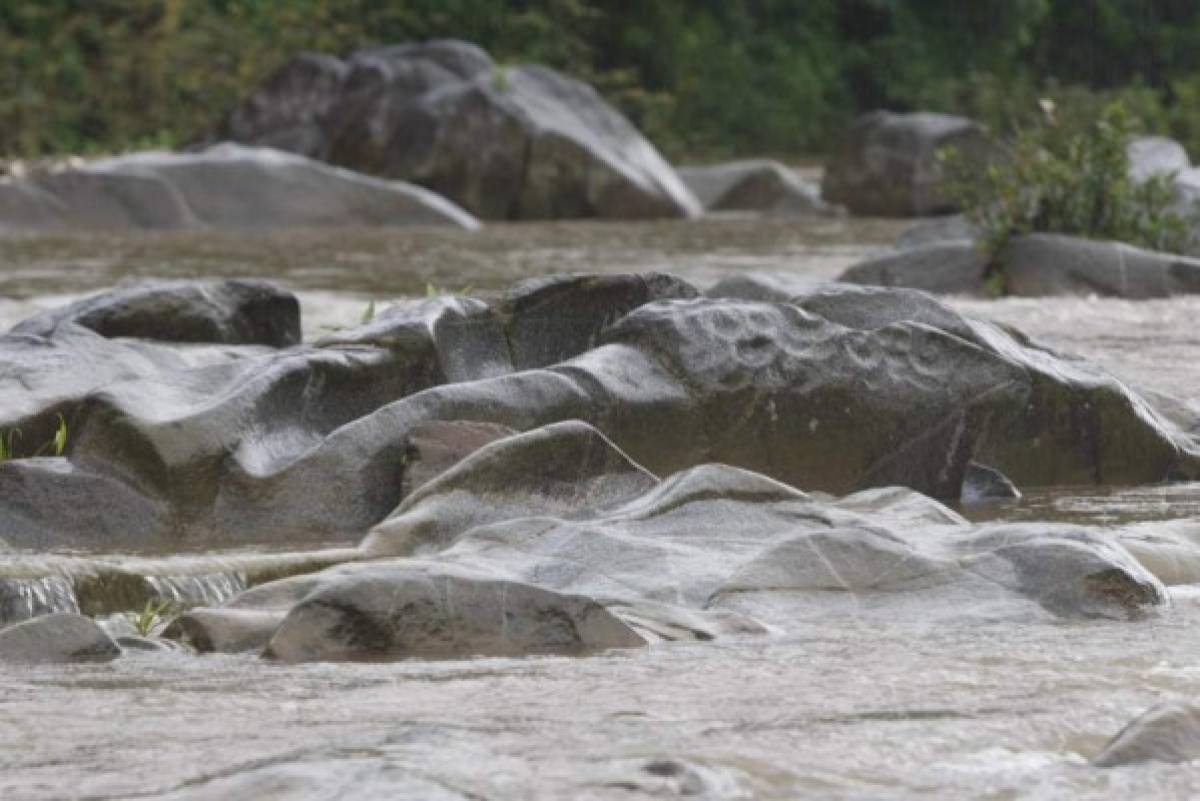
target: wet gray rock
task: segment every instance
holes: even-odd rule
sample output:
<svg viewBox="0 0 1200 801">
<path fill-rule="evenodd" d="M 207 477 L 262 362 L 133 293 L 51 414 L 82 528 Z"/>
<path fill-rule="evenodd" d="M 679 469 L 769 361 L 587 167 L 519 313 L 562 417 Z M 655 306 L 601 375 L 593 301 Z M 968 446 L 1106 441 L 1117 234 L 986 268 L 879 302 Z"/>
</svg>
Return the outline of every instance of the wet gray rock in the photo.
<svg viewBox="0 0 1200 801">
<path fill-rule="evenodd" d="M 845 211 L 822 201 L 818 186 L 802 179 L 794 170 L 779 162 L 762 159 L 753 159 L 710 165 L 677 167 L 677 174 L 698 199 L 706 211 L 756 211 L 774 215 L 837 216 Z"/>
<path fill-rule="evenodd" d="M 986 292 L 989 259 L 973 241 L 952 241 L 899 250 L 870 259 L 855 265 L 844 271 L 838 280 L 849 283 L 917 289 L 942 294 L 977 295 Z"/>
<path fill-rule="evenodd" d="M 601 649 L 637 647 L 646 644 L 635 632 L 591 599 L 557 593 L 514 581 L 447 566 L 409 561 L 344 566 L 324 572 L 316 589 L 291 609 L 272 637 L 263 655 L 287 662 L 397 659 L 408 657 L 448 657 L 478 655 L 517 655 L 552 652 L 583 652 Z"/>
<path fill-rule="evenodd" d="M 116 476 L 90 470 L 73 464 L 66 459 L 43 457 L 0 462 L 0 506 L 5 510 L 0 522 L 0 538 L 14 547 L 33 550 L 49 548 L 73 548 L 89 550 L 99 548 L 153 549 L 163 543 L 163 533 L 173 528 L 171 509 L 161 497 L 145 492 Z"/>
<path fill-rule="evenodd" d="M 504 293 L 494 305 L 495 312 L 503 325 L 515 368 L 521 370 L 550 366 L 585 353 L 599 343 L 602 332 L 630 312 L 653 301 L 696 298 L 700 293 L 688 283 L 672 276 L 657 273 L 627 274 L 597 274 L 555 275 L 521 281 Z"/>
<path fill-rule="evenodd" d="M 296 344 L 300 341 L 300 306 L 294 295 L 269 282 L 253 280 L 175 282 L 149 281 L 101 293 L 69 305 L 42 313 L 15 326 L 10 333 L 52 338 L 61 326 L 73 323 L 107 338 L 128 337 L 164 341 L 284 347 Z"/>
<path fill-rule="evenodd" d="M 22 461 L 0 468 L 0 499 L 17 512 L 0 523 L 0 539 L 29 547 L 96 545 L 114 537 L 141 549 L 159 541 L 211 547 L 219 543 L 353 541 L 441 475 L 459 475 L 460 458 L 512 453 L 504 442 L 452 438 L 449 432 L 482 423 L 497 436 L 575 420 L 589 424 L 624 451 L 642 472 L 664 475 L 712 461 L 743 467 L 805 489 L 840 493 L 899 484 L 940 498 L 960 498 L 970 461 L 988 463 L 1020 485 L 1148 483 L 1200 475 L 1200 452 L 1193 436 L 1115 379 L 1083 361 L 1042 349 L 1013 331 L 964 318 L 926 293 L 840 284 L 802 289 L 785 303 L 694 298 L 691 286 L 662 276 L 562 277 L 523 284 L 490 303 L 462 297 L 403 302 L 358 328 L 337 332 L 318 343 L 281 349 L 107 339 L 74 323 L 59 324 L 50 338 L 15 334 L 0 340 L 10 365 L 0 392 L 14 416 L 0 425 L 21 427 L 21 457 L 53 437 L 60 412 L 70 423 L 66 460 Z M 578 482 L 595 441 L 577 430 L 551 429 L 556 435 L 542 456 L 547 482 Z M 441 426 L 440 444 L 420 438 Z"/>
<path fill-rule="evenodd" d="M 700 205 L 650 143 L 623 117 L 586 84 L 539 65 L 504 68 L 419 97 L 402 107 L 396 117 L 382 175 L 412 181 L 440 193 L 485 219 L 537 219 L 583 217 L 618 219 L 689 217 L 700 213 Z"/>
<path fill-rule="evenodd" d="M 95 161 L 79 169 L 32 177 L 25 183 L 0 185 L 0 230 L 69 229 L 180 229 L 201 228 L 246 229 L 295 226 L 400 225 L 444 225 L 468 229 L 479 227 L 476 219 L 453 203 L 419 187 L 358 174 L 280 150 L 223 144 L 192 153 L 143 152 Z"/>
<path fill-rule="evenodd" d="M 699 213 L 700 205 L 658 153 L 625 118 L 586 84 L 540 66 L 497 67 L 481 49 L 464 42 L 440 40 L 418 44 L 374 48 L 356 53 L 343 62 L 316 64 L 304 55 L 248 98 L 218 133 L 219 137 L 294 149 L 362 172 L 419 183 L 487 219 L 590 217 L 615 218 L 686 217 Z"/>
<path fill-rule="evenodd" d="M 373 531 L 362 548 L 371 557 L 404 556 L 491 573 L 549 589 L 593 598 L 648 635 L 678 637 L 684 617 L 667 612 L 669 606 L 691 609 L 698 616 L 732 612 L 776 622 L 804 609 L 814 613 L 833 604 L 868 604 L 883 598 L 944 599 L 957 593 L 1032 603 L 1054 616 L 1128 618 L 1165 603 L 1166 591 L 1109 533 L 1068 526 L 973 526 L 936 502 L 902 489 L 878 490 L 837 500 L 802 492 L 761 475 L 724 465 L 702 465 L 664 478 L 629 482 L 629 459 L 611 444 L 598 439 L 594 448 L 608 450 L 608 457 L 592 456 L 590 487 L 609 474 L 604 491 L 582 491 L 571 500 L 557 484 L 548 488 L 535 458 L 501 460 L 482 451 L 423 488 Z M 536 431 L 493 445 L 539 453 L 552 433 Z"/>
<path fill-rule="evenodd" d="M 1051 234 L 1031 234 L 1012 239 L 998 254 L 997 262 L 1005 277 L 1006 294 L 1027 297 L 1090 295 L 1136 299 L 1158 298 L 1200 292 L 1200 260 L 1138 248 L 1122 243 Z"/>
<path fill-rule="evenodd" d="M 1137 181 L 1143 181 L 1155 176 L 1171 179 L 1177 174 L 1190 168 L 1190 160 L 1185 148 L 1178 142 L 1170 138 L 1158 136 L 1146 136 L 1133 139 L 1127 146 L 1127 153 L 1130 163 L 1130 176 Z"/>
<path fill-rule="evenodd" d="M 229 653 L 260 652 L 267 644 L 286 615 L 286 610 L 233 608 L 219 607 L 213 608 L 197 607 L 177 616 L 162 630 L 161 637 L 177 642 L 199 653 Z"/>
<path fill-rule="evenodd" d="M 483 446 L 517 433 L 514 429 L 501 425 L 464 420 L 445 421 L 435 420 L 416 425 L 408 435 L 403 465 L 402 496 L 407 498 L 415 490 L 448 470 Z"/>
<path fill-rule="evenodd" d="M 63 613 L 36 617 L 0 630 L 0 661 L 33 664 L 93 661 L 109 661 L 120 655 L 121 650 L 109 635 L 92 619 L 79 615 Z"/>
<path fill-rule="evenodd" d="M 1043 348 L 1014 330 L 965 318 L 924 292 L 834 284 L 793 300 L 798 306 L 840 324 L 862 330 L 874 330 L 901 320 L 932 326 L 995 355 L 1025 375 L 1030 391 L 1025 402 L 991 418 L 974 454 L 977 460 L 1000 470 L 1019 486 L 1102 484 L 1143 484 L 1198 475 L 1200 452 L 1194 437 L 1155 409 L 1151 403 L 1105 371 L 1080 358 Z"/>
<path fill-rule="evenodd" d="M 1200 709 L 1179 704 L 1164 704 L 1150 709 L 1123 728 L 1102 750 L 1093 760 L 1094 766 L 1108 768 L 1135 765 L 1149 762 L 1182 763 L 1200 759 Z"/>
<path fill-rule="evenodd" d="M 982 164 L 994 158 L 994 147 L 983 128 L 969 119 L 942 114 L 875 111 L 860 117 L 845 135 L 826 165 L 822 186 L 822 196 L 827 202 L 843 205 L 855 214 L 895 217 L 930 216 L 954 211 L 953 203 L 946 196 L 944 171 L 937 158 L 939 151 L 953 147 L 968 164 Z"/>
</svg>

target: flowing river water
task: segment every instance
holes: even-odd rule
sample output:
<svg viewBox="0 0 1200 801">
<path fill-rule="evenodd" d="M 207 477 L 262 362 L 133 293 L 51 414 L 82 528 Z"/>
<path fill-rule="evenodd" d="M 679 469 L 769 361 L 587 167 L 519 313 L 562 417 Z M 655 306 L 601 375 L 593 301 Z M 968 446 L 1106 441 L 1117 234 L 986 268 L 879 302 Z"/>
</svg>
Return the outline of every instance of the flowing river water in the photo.
<svg viewBox="0 0 1200 801">
<path fill-rule="evenodd" d="M 1133 622 L 1023 620 L 971 608 L 908 607 L 893 614 L 864 604 L 774 635 L 669 644 L 596 656 L 283 666 L 248 656 L 195 656 L 172 652 L 133 654 L 104 665 L 0 667 L 0 798 L 605 799 L 661 798 L 768 799 L 1200 797 L 1200 767 L 1153 765 L 1101 770 L 1087 762 L 1123 724 L 1155 703 L 1194 700 L 1200 690 L 1200 591 L 1175 587 L 1170 609 Z M 0 330 L 38 310 L 126 280 L 144 277 L 260 276 L 279 280 L 301 296 L 307 338 L 357 321 L 366 305 L 435 288 L 486 293 L 522 277 L 550 272 L 662 269 L 702 284 L 740 270 L 768 270 L 825 278 L 892 242 L 904 223 L 727 217 L 687 223 L 496 225 L 477 233 L 367 230 L 231 234 L 81 235 L 0 240 Z M 1015 325 L 1048 345 L 1086 355 L 1135 385 L 1200 404 L 1200 300 L 1133 302 L 1094 299 L 964 300 L 953 301 L 963 312 Z M 99 569 L 139 577 L 153 594 L 196 602 L 227 598 L 287 546 L 255 543 L 215 554 L 0 554 L 0 579 Z M 1096 525 L 1200 518 L 1200 486 L 1031 490 L 1022 502 L 968 510 L 979 518 L 1077 521 Z M 0 602 L 59 608 L 90 603 L 62 579 L 25 582 L 25 595 Z"/>
</svg>

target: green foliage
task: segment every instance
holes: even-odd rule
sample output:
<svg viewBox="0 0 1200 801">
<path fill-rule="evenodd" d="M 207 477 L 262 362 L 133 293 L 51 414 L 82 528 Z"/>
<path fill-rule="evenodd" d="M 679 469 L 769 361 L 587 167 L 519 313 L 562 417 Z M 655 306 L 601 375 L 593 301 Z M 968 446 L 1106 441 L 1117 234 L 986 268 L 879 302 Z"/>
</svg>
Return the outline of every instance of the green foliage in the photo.
<svg viewBox="0 0 1200 801">
<path fill-rule="evenodd" d="M 360 318 L 360 324 L 366 324 L 372 321 L 376 315 L 376 305 L 374 300 L 372 298 L 364 310 Z"/>
<path fill-rule="evenodd" d="M 177 613 L 176 605 L 169 599 L 149 599 L 141 611 L 132 616 L 132 624 L 139 635 L 143 637 L 149 636 L 157 631 L 164 623 L 167 618 Z"/>
<path fill-rule="evenodd" d="M 941 154 L 951 176 L 951 196 L 965 209 L 969 218 L 982 229 L 984 247 L 994 255 L 1011 236 L 1033 232 L 1053 232 L 1100 239 L 1112 239 L 1155 250 L 1182 252 L 1189 244 L 1190 228 L 1186 220 L 1173 210 L 1175 198 L 1169 175 L 1139 181 L 1132 179 L 1127 149 L 1136 128 L 1135 119 L 1121 103 L 1108 104 L 1097 117 L 1087 120 L 1061 112 L 1055 102 L 1043 99 L 1041 121 L 1021 128 L 1009 145 L 1004 159 L 988 166 L 981 176 L 953 151 Z"/>
<path fill-rule="evenodd" d="M 969 114 L 1002 132 L 1026 123 L 1034 100 L 1048 93 L 1074 97 L 1068 107 L 1097 110 L 1117 96 L 1155 132 L 1169 133 L 1200 154 L 1200 3 L 1177 0 L 969 0 L 411 0 L 0 0 L 0 155 L 15 156 L 180 145 L 208 130 L 249 90 L 298 50 L 343 54 L 369 45 L 451 36 L 479 43 L 501 63 L 540 62 L 592 82 L 673 158 L 825 151 L 852 116 L 870 108 L 928 108 Z"/>
<path fill-rule="evenodd" d="M 0 432 L 0 463 L 6 462 L 15 458 L 15 439 L 21 435 L 18 429 L 11 429 L 6 432 Z"/>
<path fill-rule="evenodd" d="M 50 453 L 56 456 L 62 456 L 66 450 L 68 438 L 68 425 L 64 416 L 59 414 L 57 427 L 54 435 L 51 439 L 44 443 L 32 454 L 35 458 Z M 11 429 L 5 432 L 0 432 L 0 463 L 18 458 L 15 449 L 16 439 L 20 437 L 21 433 L 19 429 Z"/>
</svg>

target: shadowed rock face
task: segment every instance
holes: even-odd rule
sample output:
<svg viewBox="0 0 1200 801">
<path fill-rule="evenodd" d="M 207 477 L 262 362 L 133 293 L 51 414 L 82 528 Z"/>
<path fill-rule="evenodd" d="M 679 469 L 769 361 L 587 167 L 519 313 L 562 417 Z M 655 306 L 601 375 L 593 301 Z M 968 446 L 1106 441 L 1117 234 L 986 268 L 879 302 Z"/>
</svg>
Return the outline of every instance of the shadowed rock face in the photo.
<svg viewBox="0 0 1200 801">
<path fill-rule="evenodd" d="M 745 468 L 793 485 L 841 494 L 871 487 L 903 485 L 936 497 L 958 498 L 972 458 L 1000 471 L 1018 484 L 1143 483 L 1196 474 L 1195 443 L 1145 401 L 1099 369 L 1040 348 L 1012 332 L 964 318 L 923 293 L 844 286 L 812 287 L 786 304 L 699 298 L 683 281 L 654 275 L 563 276 L 520 284 L 491 303 L 461 297 L 405 302 L 363 325 L 309 345 L 273 348 L 105 338 L 70 321 L 72 313 L 45 317 L 45 336 L 13 335 L 0 340 L 8 367 L 0 386 L 8 415 L 0 429 L 20 428 L 19 455 L 28 456 L 53 437 L 60 413 L 70 422 L 67 458 L 14 462 L 0 467 L 0 500 L 16 512 L 0 521 L 0 539 L 22 547 L 116 547 L 110 537 L 137 549 L 160 543 L 328 542 L 353 540 L 490 437 L 460 440 L 440 464 L 415 481 L 410 465 L 428 431 L 469 421 L 497 433 L 526 431 L 569 419 L 589 423 L 649 471 L 663 475 L 713 461 Z M 45 498 L 71 498 L 80 515 Z M 546 465 L 560 464 L 553 448 L 542 457 Z M 107 308 L 103 297 L 78 308 Z M 227 314 L 260 314 L 234 305 Z"/>
<path fill-rule="evenodd" d="M 295 226 L 406 225 L 445 225 L 468 229 L 479 227 L 476 219 L 453 203 L 418 186 L 361 175 L 280 150 L 224 144 L 193 153 L 145 152 L 96 161 L 74 171 L 33 177 L 23 182 L 0 183 L 0 230 L 63 229 L 172 229 L 195 228 L 248 229 Z"/>
<path fill-rule="evenodd" d="M 1099 767 L 1118 767 L 1151 762 L 1177 763 L 1188 762 L 1200 758 L 1200 711 L 1193 707 L 1176 704 L 1165 704 L 1151 709 L 1131 722 L 1115 736 L 1093 760 L 1093 764 Z"/>
<path fill-rule="evenodd" d="M 924 216 L 948 213 L 955 209 L 945 194 L 943 171 L 936 158 L 939 150 L 953 146 L 968 163 L 985 162 L 993 156 L 992 146 L 981 125 L 965 118 L 933 113 L 898 113 L 875 111 L 860 117 L 842 139 L 840 145 L 826 164 L 821 195 L 826 201 L 842 205 L 856 214 L 896 217 Z"/>
<path fill-rule="evenodd" d="M 287 148 L 363 172 L 418 183 L 448 197 L 484 219 L 689 217 L 700 212 L 700 205 L 658 153 L 627 120 L 587 85 L 541 66 L 496 67 L 482 49 L 463 42 L 441 40 L 418 44 L 376 48 L 358 52 L 336 64 L 304 54 L 283 68 L 230 115 L 217 137 Z"/>
</svg>

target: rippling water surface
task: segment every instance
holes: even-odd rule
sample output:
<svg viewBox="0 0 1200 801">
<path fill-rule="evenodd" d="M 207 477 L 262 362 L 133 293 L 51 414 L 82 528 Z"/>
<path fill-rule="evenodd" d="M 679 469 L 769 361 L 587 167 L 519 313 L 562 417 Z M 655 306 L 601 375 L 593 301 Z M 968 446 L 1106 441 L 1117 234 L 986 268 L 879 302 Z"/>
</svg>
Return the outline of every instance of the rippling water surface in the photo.
<svg viewBox="0 0 1200 801">
<path fill-rule="evenodd" d="M 666 645 L 587 658 L 544 657 L 380 664 L 277 666 L 247 656 L 129 655 L 107 665 L 0 669 L 0 798 L 353 798 L 476 799 L 692 797 L 703 798 L 1200 798 L 1200 769 L 1185 765 L 1095 770 L 1086 761 L 1129 719 L 1155 703 L 1200 697 L 1200 592 L 1176 587 L 1172 607 L 1136 622 L 1067 622 L 994 616 L 987 610 L 908 607 L 897 616 L 855 607 L 776 636 Z M 300 291 L 309 335 L 356 321 L 366 303 L 438 288 L 487 292 L 524 276 L 563 271 L 659 269 L 704 283 L 735 270 L 766 268 L 826 278 L 891 241 L 903 224 L 862 221 L 795 222 L 729 218 L 688 223 L 497 226 L 474 235 L 455 232 L 321 231 L 251 235 L 76 236 L 0 241 L 0 328 L 61 300 L 136 277 L 264 276 Z M 1134 384 L 1200 404 L 1200 301 L 1072 300 L 955 301 L 964 312 L 1016 325 L 1045 343 L 1092 358 Z M 1030 490 L 1024 501 L 965 510 L 976 519 L 1068 520 L 1100 525 L 1200 517 L 1200 485 L 1111 490 Z M 204 580 L 191 591 L 233 592 L 253 553 L 174 556 Z M 33 559 L 100 561 L 132 569 L 142 562 L 119 554 L 0 555 L 0 576 L 16 574 Z"/>
</svg>

